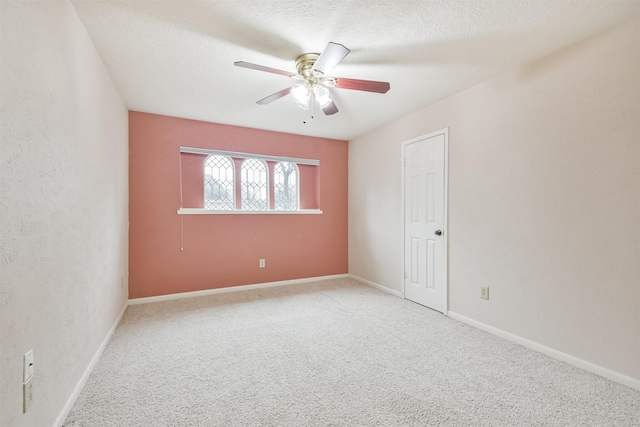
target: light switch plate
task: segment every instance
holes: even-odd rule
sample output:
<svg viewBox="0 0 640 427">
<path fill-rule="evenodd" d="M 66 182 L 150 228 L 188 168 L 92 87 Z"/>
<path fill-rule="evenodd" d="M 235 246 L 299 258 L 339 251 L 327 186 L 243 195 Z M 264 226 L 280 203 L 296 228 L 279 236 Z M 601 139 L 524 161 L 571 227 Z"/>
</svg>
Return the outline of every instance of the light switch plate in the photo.
<svg viewBox="0 0 640 427">
<path fill-rule="evenodd" d="M 24 355 L 23 379 L 23 383 L 27 383 L 34 373 L 34 357 L 33 348 L 26 353 Z"/>
</svg>

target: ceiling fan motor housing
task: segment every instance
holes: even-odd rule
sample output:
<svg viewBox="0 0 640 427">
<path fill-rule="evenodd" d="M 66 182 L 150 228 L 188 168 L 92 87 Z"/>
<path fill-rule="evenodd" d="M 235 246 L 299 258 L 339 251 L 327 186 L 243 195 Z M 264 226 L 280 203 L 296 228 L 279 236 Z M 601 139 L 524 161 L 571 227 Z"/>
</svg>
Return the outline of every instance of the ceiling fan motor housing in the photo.
<svg viewBox="0 0 640 427">
<path fill-rule="evenodd" d="M 320 55 L 319 53 L 306 53 L 301 55 L 296 58 L 296 68 L 299 75 L 303 77 L 308 81 L 311 79 L 318 79 L 322 76 L 322 72 L 313 69 L 316 62 Z"/>
</svg>

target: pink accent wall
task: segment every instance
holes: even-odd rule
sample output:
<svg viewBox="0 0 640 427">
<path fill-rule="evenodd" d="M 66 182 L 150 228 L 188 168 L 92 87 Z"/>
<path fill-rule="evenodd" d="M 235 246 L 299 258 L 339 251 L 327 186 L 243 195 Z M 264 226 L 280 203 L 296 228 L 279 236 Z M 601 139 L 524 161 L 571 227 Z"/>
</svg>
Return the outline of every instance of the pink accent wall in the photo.
<svg viewBox="0 0 640 427">
<path fill-rule="evenodd" d="M 176 118 L 130 111 L 129 118 L 130 171 L 129 176 L 129 298 L 136 298 L 259 283 L 348 273 L 347 239 L 347 141 L 308 137 Z M 178 215 L 176 211 L 180 208 L 180 168 L 183 168 L 183 207 L 202 207 L 203 189 L 201 174 L 188 172 L 201 169 L 203 156 L 179 154 L 179 146 L 184 146 L 320 160 L 320 167 L 300 166 L 302 207 L 322 209 L 322 215 Z M 184 248 L 181 252 L 181 219 L 183 223 Z M 266 259 L 266 268 L 259 268 L 259 258 Z"/>
</svg>

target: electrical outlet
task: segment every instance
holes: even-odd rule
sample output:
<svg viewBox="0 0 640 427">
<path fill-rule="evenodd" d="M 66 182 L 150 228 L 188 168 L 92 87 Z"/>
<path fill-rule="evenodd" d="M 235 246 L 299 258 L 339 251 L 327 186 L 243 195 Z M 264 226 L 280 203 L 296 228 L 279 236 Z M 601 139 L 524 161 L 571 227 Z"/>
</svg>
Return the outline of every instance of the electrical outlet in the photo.
<svg viewBox="0 0 640 427">
<path fill-rule="evenodd" d="M 29 408 L 33 402 L 34 397 L 33 392 L 33 383 L 34 381 L 32 376 L 27 382 L 23 384 L 23 413 L 26 413 Z"/>
<path fill-rule="evenodd" d="M 27 383 L 34 373 L 34 359 L 33 348 L 24 354 L 23 365 L 23 383 Z"/>
<path fill-rule="evenodd" d="M 481 299 L 489 300 L 489 287 L 481 287 L 481 291 L 480 296 Z"/>
<path fill-rule="evenodd" d="M 259 267 L 261 268 L 265 268 L 266 262 L 265 264 L 265 259 L 260 259 L 259 262 Z"/>
</svg>

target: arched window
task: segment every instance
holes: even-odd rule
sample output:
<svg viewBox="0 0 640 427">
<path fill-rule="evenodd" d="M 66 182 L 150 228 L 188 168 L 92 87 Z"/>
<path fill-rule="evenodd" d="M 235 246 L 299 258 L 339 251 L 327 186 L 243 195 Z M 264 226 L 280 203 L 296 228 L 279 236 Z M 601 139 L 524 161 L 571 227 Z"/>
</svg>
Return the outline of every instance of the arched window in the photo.
<svg viewBox="0 0 640 427">
<path fill-rule="evenodd" d="M 294 163 L 288 162 L 278 162 L 274 169 L 274 188 L 275 210 L 290 211 L 298 210 L 299 200 L 298 172 L 297 167 Z"/>
<path fill-rule="evenodd" d="M 220 155 L 211 155 L 206 158 L 204 165 L 204 208 L 210 210 L 234 210 L 234 170 L 233 163 L 230 158 Z"/>
<path fill-rule="evenodd" d="M 267 190 L 268 186 L 267 179 L 267 168 L 264 161 L 252 158 L 248 158 L 243 161 L 241 169 L 241 196 L 242 210 L 257 211 L 268 210 L 268 195 Z"/>
</svg>

